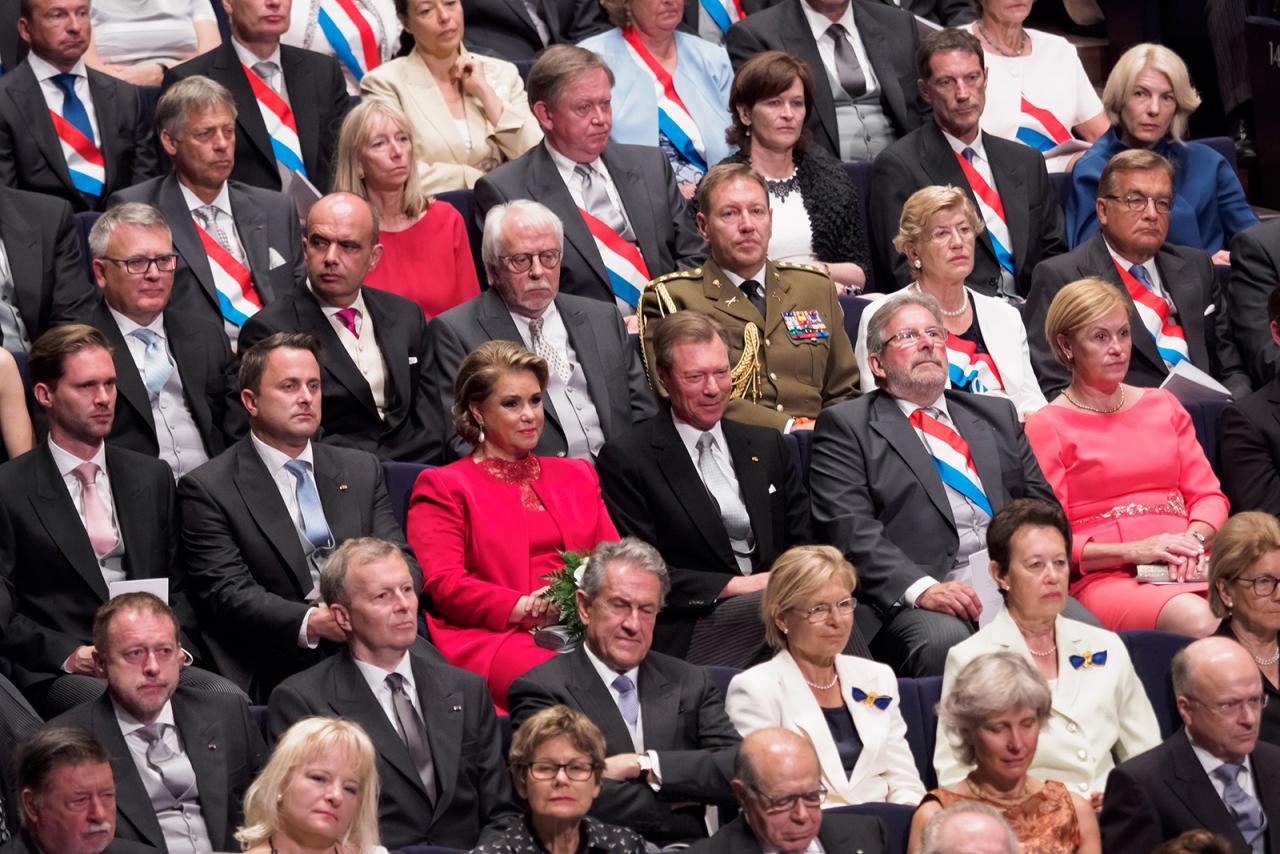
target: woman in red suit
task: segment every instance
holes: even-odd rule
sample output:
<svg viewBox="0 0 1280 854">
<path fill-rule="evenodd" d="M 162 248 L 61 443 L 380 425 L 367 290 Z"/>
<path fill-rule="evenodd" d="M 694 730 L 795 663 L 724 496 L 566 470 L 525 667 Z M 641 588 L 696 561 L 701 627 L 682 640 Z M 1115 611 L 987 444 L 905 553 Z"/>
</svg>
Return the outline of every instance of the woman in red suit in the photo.
<svg viewBox="0 0 1280 854">
<path fill-rule="evenodd" d="M 1046 336 L 1059 362 L 1072 371 L 1072 382 L 1056 400 L 1026 418 L 1026 433 L 1042 469 L 1071 520 L 1073 580 L 1069 591 L 1112 631 L 1153 628 L 1202 638 L 1214 632 L 1218 623 L 1206 601 L 1206 552 L 1228 513 L 1228 502 L 1195 436 L 1189 415 L 1172 395 L 1160 389 L 1125 385 L 1131 350 L 1131 335 L 1149 335 L 1144 327 L 1131 331 L 1129 301 L 1117 287 L 1094 277 L 1067 285 L 1053 300 L 1045 321 Z M 1136 566 L 1165 565 L 1173 584 L 1148 584 L 1136 578 Z M 1172 351 L 1177 343 L 1164 340 L 1160 347 Z"/>
<path fill-rule="evenodd" d="M 557 622 L 558 617 L 539 596 L 547 584 L 543 577 L 563 565 L 560 550 L 590 551 L 598 542 L 619 538 L 605 507 L 594 468 L 586 460 L 536 457 L 532 453 L 543 427 L 542 398 L 548 377 L 546 361 L 512 342 L 492 341 L 481 345 L 462 362 L 455 384 L 454 421 L 458 434 L 476 448 L 473 454 L 447 466 L 422 472 L 415 485 L 408 517 L 408 538 L 424 571 L 424 588 L 431 602 L 427 617 L 432 641 L 451 663 L 485 676 L 496 705 L 505 709 L 508 687 L 514 679 L 557 654 L 536 645 L 530 630 Z"/>
</svg>

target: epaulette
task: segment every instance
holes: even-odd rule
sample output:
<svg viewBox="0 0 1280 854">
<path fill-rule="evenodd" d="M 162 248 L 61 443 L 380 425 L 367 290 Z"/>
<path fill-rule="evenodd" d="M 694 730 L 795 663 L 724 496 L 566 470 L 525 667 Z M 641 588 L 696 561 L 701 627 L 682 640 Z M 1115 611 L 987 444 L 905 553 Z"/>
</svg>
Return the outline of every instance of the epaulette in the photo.
<svg viewBox="0 0 1280 854">
<path fill-rule="evenodd" d="M 650 281 L 646 287 L 647 289 L 652 288 L 659 284 L 675 279 L 681 278 L 698 279 L 702 278 L 702 268 L 680 270 L 663 275 Z"/>
<path fill-rule="evenodd" d="M 779 269 L 799 270 L 825 277 L 829 277 L 827 271 L 822 268 L 812 264 L 787 261 L 774 261 L 775 266 Z"/>
</svg>

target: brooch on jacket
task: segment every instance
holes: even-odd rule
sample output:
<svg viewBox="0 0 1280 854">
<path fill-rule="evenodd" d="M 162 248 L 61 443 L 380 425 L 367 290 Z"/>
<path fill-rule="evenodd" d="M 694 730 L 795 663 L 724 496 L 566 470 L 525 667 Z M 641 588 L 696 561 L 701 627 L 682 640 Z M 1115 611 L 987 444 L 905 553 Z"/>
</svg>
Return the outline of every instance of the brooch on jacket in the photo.
<svg viewBox="0 0 1280 854">
<path fill-rule="evenodd" d="M 883 710 L 887 709 L 891 704 L 893 699 L 891 696 L 874 693 L 868 693 L 854 686 L 851 690 L 851 696 L 855 702 L 861 703 L 873 706 L 878 709 Z"/>
<path fill-rule="evenodd" d="M 1094 653 L 1086 652 L 1084 656 L 1076 655 L 1069 656 L 1069 662 L 1074 669 L 1088 669 L 1094 667 L 1100 667 L 1105 665 L 1107 658 L 1107 652 L 1104 650 Z"/>
</svg>

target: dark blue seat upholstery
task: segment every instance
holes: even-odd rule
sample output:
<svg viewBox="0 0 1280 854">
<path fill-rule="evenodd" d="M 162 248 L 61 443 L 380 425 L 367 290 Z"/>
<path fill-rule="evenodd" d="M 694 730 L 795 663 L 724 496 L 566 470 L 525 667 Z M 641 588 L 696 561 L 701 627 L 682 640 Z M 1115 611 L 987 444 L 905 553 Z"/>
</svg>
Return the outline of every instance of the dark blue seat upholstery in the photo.
<svg viewBox="0 0 1280 854">
<path fill-rule="evenodd" d="M 810 465 L 812 454 L 813 430 L 798 430 L 784 435 L 784 443 L 794 455 L 794 462 L 798 465 L 802 481 L 807 488 L 809 484 Z"/>
<path fill-rule="evenodd" d="M 882 803 L 866 803 L 858 805 L 835 807 L 825 812 L 830 813 L 854 814 L 879 818 L 885 827 L 888 851 L 897 854 L 906 854 L 909 838 L 911 822 L 915 812 L 914 808 L 900 804 Z"/>
<path fill-rule="evenodd" d="M 465 224 L 469 242 L 478 278 L 482 289 L 487 289 L 487 275 L 485 271 L 481 253 L 482 231 L 481 225 L 477 220 L 476 206 L 472 189 L 462 189 L 436 194 L 435 198 L 446 202 L 458 211 Z"/>
<path fill-rule="evenodd" d="M 267 705 L 250 705 L 249 710 L 252 718 L 261 731 L 264 739 L 269 738 L 268 730 Z"/>
<path fill-rule="evenodd" d="M 429 466 L 402 462 L 384 461 L 382 465 L 387 489 L 393 512 L 402 530 L 407 530 L 407 515 L 410 497 L 418 475 Z"/>
<path fill-rule="evenodd" d="M 500 729 L 501 745 L 501 755 L 505 761 L 509 753 L 513 735 L 513 729 L 509 715 L 503 714 L 497 715 Z"/>
<path fill-rule="evenodd" d="M 845 169 L 855 190 L 857 203 L 855 215 L 861 227 L 861 232 L 865 239 L 869 240 L 869 203 L 871 188 L 873 165 L 871 161 L 844 162 Z M 866 290 L 873 291 L 873 271 L 869 268 L 865 270 L 866 276 Z"/>
<path fill-rule="evenodd" d="M 440 846 L 428 845 L 412 845 L 407 847 L 393 850 L 389 854 L 465 854 L 463 850 Z"/>
<path fill-rule="evenodd" d="M 907 727 L 907 740 L 918 770 L 927 790 L 936 787 L 936 776 L 933 766 L 933 758 L 936 742 L 937 720 L 935 707 L 941 696 L 941 677 L 909 678 L 898 679 L 900 709 Z"/>
<path fill-rule="evenodd" d="M 1060 204 L 1065 210 L 1072 192 L 1072 178 L 1071 173 L 1067 172 L 1049 173 L 1050 182 L 1054 188 Z"/>
<path fill-rule="evenodd" d="M 210 0 L 223 42 L 229 40 L 231 35 L 229 17 L 221 1 L 222 0 Z"/>
<path fill-rule="evenodd" d="M 706 669 L 713 683 L 719 691 L 722 698 L 727 696 L 728 687 L 733 678 L 741 672 L 741 669 L 727 666 L 707 666 Z"/>
<path fill-rule="evenodd" d="M 1216 474 L 1220 475 L 1219 426 L 1222 415 L 1228 405 L 1228 401 L 1207 401 L 1187 404 L 1185 408 L 1190 416 L 1199 442 Z"/>
<path fill-rule="evenodd" d="M 1182 725 L 1171 681 L 1171 662 L 1174 655 L 1191 642 L 1192 638 L 1171 633 L 1151 630 L 1132 630 L 1119 633 L 1125 644 L 1137 674 L 1147 693 L 1160 726 L 1162 738 L 1167 738 Z"/>
<path fill-rule="evenodd" d="M 1233 172 L 1237 169 L 1237 154 L 1233 140 L 1229 137 L 1225 136 L 1215 136 L 1202 138 L 1194 140 L 1215 150 L 1225 158 Z"/>
<path fill-rule="evenodd" d="M 78 228 L 83 258 L 86 266 L 86 273 L 90 283 L 94 283 L 92 268 L 92 257 L 89 247 L 89 235 L 92 228 L 101 214 L 95 211 L 76 212 L 74 216 Z"/>
<path fill-rule="evenodd" d="M 851 295 L 845 295 L 838 297 L 844 316 L 844 322 L 845 330 L 852 345 L 857 346 L 859 323 L 863 312 L 871 302 L 868 298 Z"/>
</svg>

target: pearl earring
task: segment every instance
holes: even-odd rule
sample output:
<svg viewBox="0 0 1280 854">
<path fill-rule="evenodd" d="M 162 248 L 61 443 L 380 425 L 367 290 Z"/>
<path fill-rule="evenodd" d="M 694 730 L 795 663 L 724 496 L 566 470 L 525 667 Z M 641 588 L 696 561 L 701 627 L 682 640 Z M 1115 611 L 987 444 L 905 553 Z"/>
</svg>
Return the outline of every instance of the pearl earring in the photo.
<svg viewBox="0 0 1280 854">
<path fill-rule="evenodd" d="M 916 259 L 913 263 L 914 268 L 918 269 L 922 268 L 922 262 L 920 259 Z"/>
</svg>

